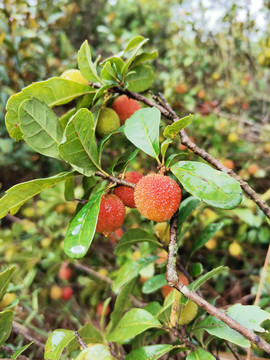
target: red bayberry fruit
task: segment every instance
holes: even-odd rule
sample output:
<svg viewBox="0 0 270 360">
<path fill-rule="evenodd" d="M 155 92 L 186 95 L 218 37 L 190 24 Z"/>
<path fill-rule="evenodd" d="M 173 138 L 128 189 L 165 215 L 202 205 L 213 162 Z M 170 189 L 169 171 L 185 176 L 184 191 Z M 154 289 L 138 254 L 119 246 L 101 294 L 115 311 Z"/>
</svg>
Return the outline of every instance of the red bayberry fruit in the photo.
<svg viewBox="0 0 270 360">
<path fill-rule="evenodd" d="M 117 97 L 115 101 L 113 103 L 112 108 L 118 115 L 120 119 L 121 125 L 123 125 L 128 118 L 135 112 L 141 108 L 141 107 L 138 101 L 127 97 L 126 95 L 122 95 L 118 97 Z"/>
<path fill-rule="evenodd" d="M 100 302 L 100 304 L 99 302 L 96 308 L 96 311 L 99 316 L 102 316 L 104 306 L 104 302 Z M 107 305 L 105 310 L 104 315 L 107 316 L 109 314 L 110 310 L 109 305 Z"/>
<path fill-rule="evenodd" d="M 59 270 L 58 275 L 58 277 L 62 280 L 66 280 L 70 279 L 72 275 L 72 271 L 68 266 L 64 265 L 62 265 Z"/>
<path fill-rule="evenodd" d="M 72 297 L 73 293 L 73 289 L 69 286 L 65 287 L 62 290 L 62 299 L 64 300 L 68 300 Z"/>
<path fill-rule="evenodd" d="M 101 199 L 100 207 L 97 224 L 96 228 L 96 232 L 102 233 L 106 236 L 121 227 L 124 221 L 125 213 L 125 205 L 119 197 L 114 194 L 104 194 Z"/>
<path fill-rule="evenodd" d="M 167 284 L 165 284 L 161 289 L 162 294 L 164 298 L 170 293 L 173 291 L 173 287 L 172 287 Z M 180 282 L 186 286 L 190 285 L 189 284 L 189 282 L 186 276 L 182 274 L 179 274 L 178 277 Z"/>
<path fill-rule="evenodd" d="M 135 188 L 134 194 L 135 204 L 139 212 L 148 219 L 158 222 L 163 222 L 169 220 L 173 215 L 179 207 L 181 199 L 181 190 L 177 183 L 170 177 L 158 174 L 149 174 L 141 179 L 137 184 Z"/>
<path fill-rule="evenodd" d="M 134 195 L 134 189 L 130 188 L 126 186 L 119 186 L 115 188 L 114 193 L 116 195 L 122 200 L 126 207 L 135 208 Z M 127 172 L 124 177 L 125 180 L 132 183 L 137 184 L 139 181 L 143 176 L 143 175 L 135 171 L 130 171 L 132 172 Z"/>
</svg>

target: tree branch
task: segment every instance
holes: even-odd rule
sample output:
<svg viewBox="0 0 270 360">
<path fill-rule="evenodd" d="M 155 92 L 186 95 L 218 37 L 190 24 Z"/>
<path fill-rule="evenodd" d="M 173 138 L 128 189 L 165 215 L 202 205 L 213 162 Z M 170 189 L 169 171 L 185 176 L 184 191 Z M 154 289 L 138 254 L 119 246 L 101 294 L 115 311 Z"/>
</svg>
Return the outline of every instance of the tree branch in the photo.
<svg viewBox="0 0 270 360">
<path fill-rule="evenodd" d="M 239 182 L 242 189 L 257 205 L 264 213 L 270 220 L 270 209 L 267 205 L 253 189 L 239 176 L 230 169 L 226 167 L 218 160 L 192 142 L 186 134 L 185 130 L 181 130 L 180 135 L 182 144 L 186 146 L 195 154 L 199 156 L 217 169 L 226 173 Z M 138 93 L 133 92 L 127 89 L 123 89 L 120 87 L 115 87 L 108 90 L 110 92 L 114 93 L 125 94 L 129 97 L 137 100 L 142 102 L 151 107 L 154 107 L 160 110 L 161 114 L 168 119 L 174 122 L 178 120 L 179 118 L 164 98 L 162 94 L 159 93 L 163 103 L 163 106 L 160 100 L 158 103 L 157 103 L 149 99 Z M 94 88 L 99 89 L 101 85 L 93 83 L 88 83 Z M 104 178 L 104 174 L 100 173 L 103 175 L 102 177 Z M 99 173 L 98 176 L 101 176 Z"/>
<path fill-rule="evenodd" d="M 100 177 L 106 180 L 108 180 L 119 185 L 121 185 L 133 188 L 133 189 L 135 188 L 135 184 L 129 182 L 123 179 L 120 179 L 111 175 L 108 175 L 108 176 L 103 173 L 99 171 L 95 172 L 95 175 Z"/>
<path fill-rule="evenodd" d="M 195 292 L 191 291 L 188 287 L 181 283 L 178 278 L 176 269 L 177 241 L 177 233 L 178 215 L 177 211 L 171 219 L 170 234 L 170 238 L 167 267 L 166 277 L 168 284 L 176 289 L 180 292 L 187 298 L 192 301 L 205 310 L 210 314 L 219 319 L 225 323 L 231 328 L 241 334 L 251 342 L 261 349 L 270 354 L 270 344 L 269 344 L 257 335 L 234 320 L 225 313 L 221 311 L 209 303 Z"/>
</svg>

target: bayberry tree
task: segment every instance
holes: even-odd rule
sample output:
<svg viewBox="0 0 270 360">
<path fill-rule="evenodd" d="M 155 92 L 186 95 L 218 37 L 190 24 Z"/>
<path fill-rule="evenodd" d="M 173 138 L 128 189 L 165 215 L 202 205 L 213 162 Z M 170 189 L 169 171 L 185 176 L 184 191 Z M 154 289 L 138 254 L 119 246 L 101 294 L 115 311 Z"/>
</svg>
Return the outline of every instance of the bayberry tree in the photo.
<svg viewBox="0 0 270 360">
<path fill-rule="evenodd" d="M 270 354 L 270 345 L 256 333 L 265 332 L 260 323 L 269 318 L 269 313 L 256 306 L 235 304 L 223 311 L 214 306 L 214 298 L 209 302 L 201 295 L 200 288 L 204 283 L 220 274 L 228 272 L 228 267 L 220 266 L 206 272 L 202 264 L 192 263 L 192 255 L 206 244 L 223 226 L 222 222 L 210 223 L 198 237 L 189 250 L 188 260 L 182 257 L 184 226 L 200 202 L 225 210 L 236 208 L 242 202 L 242 190 L 254 200 L 269 219 L 270 210 L 254 191 L 237 175 L 191 141 L 184 130 L 194 119 L 190 113 L 180 119 L 161 94 L 144 94 L 152 85 L 155 73 L 147 63 L 158 56 L 157 51 L 149 52 L 141 50 L 148 40 L 138 35 L 130 40 L 123 52 L 102 61 L 98 58 L 92 61 L 90 48 L 86 40 L 78 52 L 78 70 L 69 71 L 60 76 L 30 85 L 11 97 L 7 103 L 6 126 L 10 136 L 17 141 L 23 140 L 35 151 L 63 163 L 68 170 L 48 178 L 34 180 L 16 185 L 7 191 L 0 201 L 0 217 L 15 214 L 26 201 L 49 188 L 64 181 L 66 201 L 75 200 L 74 186 L 80 179 L 84 187 L 84 195 L 78 201 L 76 213 L 69 225 L 64 242 L 64 251 L 70 258 L 82 259 L 90 250 L 96 232 L 116 237 L 115 255 L 121 258 L 137 243 L 146 244 L 140 257 L 119 264 L 117 272 L 110 283 L 113 296 L 100 305 L 98 311 L 102 314 L 100 328 L 88 322 L 77 331 L 62 329 L 54 330 L 48 337 L 43 358 L 55 360 L 69 356 L 78 360 L 95 358 L 100 359 L 158 359 L 167 354 L 167 358 L 172 358 L 179 352 L 189 360 L 195 359 L 208 360 L 215 359 L 209 345 L 213 338 L 220 338 L 237 357 L 237 352 L 231 344 L 246 348 L 253 344 Z M 156 234 L 139 224 L 123 233 L 117 233 L 125 221 L 126 207 L 138 209 L 142 223 L 149 221 L 160 223 Z M 165 299 L 144 304 L 136 300 L 136 306 L 131 306 L 129 300 L 136 293 L 137 281 L 139 273 L 143 280 L 142 293 L 153 294 L 161 288 Z M 11 328 L 12 310 L 5 310 L 0 315 L 0 328 L 6 328 L 4 336 L 0 335 L 0 346 L 8 338 Z M 199 156 L 195 161 L 183 160 L 186 152 L 175 150 L 174 143 L 180 139 L 183 145 Z M 56 288 L 53 295 L 68 300 L 73 294 L 73 289 L 67 285 L 64 289 Z M 135 158 L 142 162 L 143 174 L 126 170 Z M 72 276 L 72 272 L 67 266 L 63 266 L 58 276 L 65 280 Z M 14 268 L 0 275 L 1 282 L 7 284 Z M 118 152 L 113 152 L 110 145 L 115 140 Z M 164 335 L 166 343 L 159 341 L 160 335 Z M 107 318 L 110 301 L 111 315 Z M 154 266 L 163 257 L 163 261 Z M 4 296 L 5 287 L 0 296 Z"/>
</svg>

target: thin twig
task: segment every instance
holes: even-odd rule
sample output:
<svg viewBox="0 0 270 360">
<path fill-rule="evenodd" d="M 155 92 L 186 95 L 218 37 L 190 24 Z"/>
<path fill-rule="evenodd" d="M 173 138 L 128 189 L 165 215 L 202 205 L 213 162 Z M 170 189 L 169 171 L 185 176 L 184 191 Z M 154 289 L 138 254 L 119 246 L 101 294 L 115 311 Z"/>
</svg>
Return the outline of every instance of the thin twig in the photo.
<svg viewBox="0 0 270 360">
<path fill-rule="evenodd" d="M 108 175 L 108 176 L 103 173 L 99 171 L 98 171 L 94 174 L 97 176 L 101 177 L 106 180 L 110 180 L 112 182 L 117 184 L 122 185 L 133 188 L 133 189 L 135 188 L 135 184 L 129 182 L 123 179 L 120 179 L 111 175 Z"/>
<path fill-rule="evenodd" d="M 87 349 L 87 345 L 86 344 L 80 336 L 76 330 L 75 333 L 75 334 L 79 343 L 82 347 L 83 349 Z"/>
<path fill-rule="evenodd" d="M 31 333 L 30 335 L 28 328 L 27 328 L 24 326 L 15 321 L 13 321 L 12 326 L 13 330 L 16 334 L 20 334 L 21 335 L 26 339 L 32 342 L 32 340 L 35 344 L 44 349 L 46 345 L 32 335 Z"/>
<path fill-rule="evenodd" d="M 185 297 L 194 302 L 199 306 L 205 310 L 210 314 L 219 319 L 228 325 L 228 326 L 244 336 L 251 342 L 257 345 L 261 349 L 270 354 L 270 345 L 265 341 L 257 335 L 234 320 L 225 313 L 221 311 L 209 303 L 195 292 L 191 291 L 189 288 L 179 281 L 177 274 L 176 267 L 176 259 L 177 237 L 177 233 L 178 215 L 179 214 L 175 213 L 171 220 L 170 233 L 170 238 L 168 258 L 166 274 L 166 278 L 169 285 L 173 287 L 182 293 Z"/>
<path fill-rule="evenodd" d="M 113 283 L 113 281 L 109 278 L 95 271 L 87 265 L 77 262 L 73 264 L 74 267 L 87 273 L 101 280 L 102 281 L 108 283 L 106 284 L 112 285 Z"/>
<path fill-rule="evenodd" d="M 234 348 L 230 343 L 231 342 L 229 342 L 225 340 L 225 342 L 228 347 L 236 359 L 237 360 L 242 360 L 242 359 Z"/>
</svg>

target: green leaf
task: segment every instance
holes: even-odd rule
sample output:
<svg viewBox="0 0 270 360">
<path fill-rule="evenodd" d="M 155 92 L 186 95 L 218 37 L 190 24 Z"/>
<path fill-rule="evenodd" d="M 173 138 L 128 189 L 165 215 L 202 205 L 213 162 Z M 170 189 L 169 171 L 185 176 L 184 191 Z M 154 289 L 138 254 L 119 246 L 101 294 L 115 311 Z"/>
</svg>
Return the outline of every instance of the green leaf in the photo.
<svg viewBox="0 0 270 360">
<path fill-rule="evenodd" d="M 72 116 L 76 113 L 76 109 L 74 108 L 73 108 L 68 111 L 62 116 L 58 119 L 61 126 L 63 130 L 64 130 L 68 122 Z"/>
<path fill-rule="evenodd" d="M 190 114 L 190 115 L 185 117 L 178 120 L 172 124 L 167 126 L 164 131 L 163 133 L 164 137 L 172 139 L 176 138 L 175 137 L 179 132 L 179 131 L 183 129 L 190 124 L 194 117 L 194 116 Z"/>
<path fill-rule="evenodd" d="M 196 290 L 207 281 L 214 276 L 224 272 L 227 272 L 229 268 L 224 266 L 220 266 L 218 267 L 213 269 L 209 272 L 203 275 L 199 278 L 192 282 L 189 286 L 190 289 L 195 291 Z"/>
<path fill-rule="evenodd" d="M 110 88 L 114 87 L 116 85 L 114 84 L 108 84 L 110 85 L 105 85 L 100 88 L 96 93 L 94 98 L 93 101 L 94 102 L 101 97 L 104 93 L 105 92 Z"/>
<path fill-rule="evenodd" d="M 104 343 L 104 340 L 101 333 L 100 332 L 95 326 L 88 322 L 83 327 L 78 330 L 79 335 L 86 344 L 95 343 Z M 68 352 L 70 353 L 80 347 L 77 337 L 75 337 L 68 345 Z"/>
<path fill-rule="evenodd" d="M 67 347 L 70 342 L 75 338 L 75 334 L 74 331 L 62 329 L 57 329 L 51 333 L 45 344 L 45 351 L 44 358 L 50 360 L 59 360 L 62 353 L 65 347 Z"/>
<path fill-rule="evenodd" d="M 53 157 L 57 159 L 61 159 L 58 150 L 58 144 L 62 141 L 63 132 L 59 121 L 53 110 L 51 110 L 47 104 L 43 103 L 36 99 L 32 98 L 23 102 L 19 109 L 20 126 L 26 143 L 36 151 L 46 156 Z"/>
<path fill-rule="evenodd" d="M 74 176 L 69 178 L 65 181 L 65 186 L 64 195 L 66 200 L 69 201 L 73 201 L 75 197 L 74 190 Z"/>
<path fill-rule="evenodd" d="M 155 75 L 151 67 L 146 65 L 140 65 L 133 68 L 132 67 L 132 72 L 135 72 L 130 75 L 127 74 L 126 79 L 127 77 L 126 81 L 128 84 L 128 89 L 131 91 L 138 92 L 142 92 L 148 89 L 152 84 L 154 80 L 155 76 Z"/>
<path fill-rule="evenodd" d="M 103 189 L 97 193 L 98 194 L 93 195 L 85 206 L 79 211 L 71 222 L 67 231 L 66 236 L 64 242 L 64 250 L 67 255 L 73 258 L 80 258 L 84 256 L 87 252 L 92 242 L 95 232 L 99 212 L 101 197 L 103 193 Z"/>
<path fill-rule="evenodd" d="M 34 343 L 34 341 L 30 342 L 32 343 L 27 344 L 21 348 L 14 352 L 14 353 L 11 358 L 12 359 L 17 359 L 17 357 L 23 353 L 26 349 Z"/>
<path fill-rule="evenodd" d="M 123 55 L 132 50 L 142 43 L 143 41 L 144 43 L 145 39 L 143 36 L 138 35 L 134 37 L 133 37 L 129 42 L 124 50 L 124 51 Z"/>
<path fill-rule="evenodd" d="M 236 331 L 232 329 L 227 325 L 220 320 L 216 318 L 213 316 L 207 316 L 204 320 L 195 325 L 197 326 L 195 327 L 205 328 L 206 331 L 210 334 L 238 345 L 246 348 L 250 347 L 250 343 L 248 339 L 247 339 L 242 335 Z"/>
<path fill-rule="evenodd" d="M 95 171 L 100 170 L 97 146 L 95 136 L 95 127 L 92 113 L 87 109 L 84 108 L 79 110 L 70 120 L 66 126 L 63 139 L 61 143 L 58 147 L 60 153 L 63 159 L 70 163 L 76 170 L 86 176 L 90 176 L 94 175 Z"/>
<path fill-rule="evenodd" d="M 125 64 L 123 60 L 119 57 L 117 56 L 113 56 L 104 60 L 101 64 L 103 66 L 106 62 L 110 62 L 110 63 L 114 69 L 116 69 L 118 74 L 121 74 L 123 68 Z"/>
<path fill-rule="evenodd" d="M 261 309 L 257 306 L 253 305 L 248 305 L 236 304 L 227 309 L 227 314 L 243 326 L 247 328 L 252 331 L 261 332 L 265 332 L 266 330 L 260 326 L 261 323 L 266 320 L 270 320 L 270 313 Z"/>
<path fill-rule="evenodd" d="M 194 352 L 190 352 L 186 359 L 187 360 L 215 360 L 215 357 L 208 352 L 202 349 L 198 349 Z"/>
<path fill-rule="evenodd" d="M 73 176 L 74 172 L 65 172 L 48 178 L 32 180 L 27 182 L 18 184 L 7 190 L 5 195 L 0 199 L 0 218 L 2 218 L 9 212 L 15 214 L 24 203 L 28 200 L 34 196 L 47 189 L 65 180 L 68 178 Z"/>
<path fill-rule="evenodd" d="M 12 328 L 13 315 L 13 311 L 9 310 L 5 310 L 7 311 L 0 312 L 0 347 L 3 345 L 8 338 L 11 332 Z"/>
<path fill-rule="evenodd" d="M 121 343 L 128 339 L 129 339 L 141 333 L 150 328 L 155 328 L 160 327 L 160 322 L 156 319 L 155 319 L 153 315 L 146 311 L 142 309 L 138 309 L 134 308 L 129 311 L 124 315 L 115 328 L 107 337 L 107 341 L 115 341 L 113 342 Z"/>
<path fill-rule="evenodd" d="M 143 284 L 142 291 L 145 295 L 146 294 L 152 293 L 156 291 L 166 284 L 167 284 L 167 282 L 165 274 L 158 274 L 160 275 L 156 275 L 150 278 Z"/>
<path fill-rule="evenodd" d="M 161 145 L 161 150 L 162 160 L 162 164 L 164 164 L 165 156 L 167 150 L 169 145 L 173 142 L 172 141 L 171 139 L 166 139 Z"/>
<path fill-rule="evenodd" d="M 126 136 L 135 146 L 139 148 L 147 154 L 155 158 L 159 162 L 158 156 L 159 154 L 159 131 L 160 117 L 161 115 L 159 110 L 155 108 L 145 108 L 137 111 L 128 119 L 126 120 L 124 130 Z"/>
<path fill-rule="evenodd" d="M 126 48 L 124 52 L 124 54 L 129 51 L 133 49 L 135 49 L 133 52 L 126 61 L 124 66 L 122 70 L 122 75 L 125 76 L 130 66 L 138 53 L 140 49 L 149 39 L 144 39 L 143 37 L 139 37 L 139 35 L 136 40 L 134 37 L 134 40 L 132 39 Z"/>
<path fill-rule="evenodd" d="M 128 148 L 127 148 L 124 154 L 118 159 L 115 162 L 110 169 L 110 173 L 113 171 L 119 172 L 123 172 L 131 161 L 134 160 L 138 153 L 139 149 L 132 150 L 134 149 L 133 146 Z"/>
<path fill-rule="evenodd" d="M 124 126 L 122 126 L 120 127 L 106 136 L 100 140 L 98 148 L 99 160 L 100 163 L 101 161 L 101 157 L 103 148 L 105 144 L 114 134 L 121 133 L 124 131 Z"/>
<path fill-rule="evenodd" d="M 89 348 L 82 351 L 76 359 L 77 360 L 94 360 L 92 359 L 99 360 L 113 360 L 116 358 L 112 357 L 112 356 L 108 347 L 102 344 L 95 344 Z"/>
<path fill-rule="evenodd" d="M 110 322 L 107 327 L 106 330 L 106 334 L 113 330 L 121 318 L 123 313 L 126 309 L 130 303 L 129 296 L 132 291 L 134 287 L 135 283 L 134 278 L 133 281 L 128 282 L 120 291 L 116 299 L 116 300 L 113 311 L 110 316 Z"/>
<path fill-rule="evenodd" d="M 101 81 L 98 75 L 96 67 L 92 61 L 90 48 L 87 40 L 85 40 L 83 44 L 81 46 L 78 52 L 78 66 L 80 71 L 84 78 L 90 82 L 101 82 Z"/>
<path fill-rule="evenodd" d="M 187 191 L 199 199 L 215 207 L 226 209 L 231 209 L 236 207 L 242 200 L 242 193 L 241 188 L 238 182 L 227 174 L 216 170 L 209 166 L 203 163 L 192 161 L 181 161 L 172 166 L 171 170 L 173 173 L 179 180 Z"/>
<path fill-rule="evenodd" d="M 0 300 L 1 300 L 5 293 L 9 283 L 11 277 L 13 273 L 16 269 L 16 268 L 17 267 L 13 266 L 3 271 L 5 272 L 0 273 Z"/>
<path fill-rule="evenodd" d="M 200 202 L 199 200 L 191 196 L 181 202 L 179 210 L 178 219 L 178 230 L 177 228 L 178 235 L 180 235 L 183 223 Z"/>
<path fill-rule="evenodd" d="M 139 55 L 136 56 L 132 64 L 132 69 L 135 65 L 136 66 L 147 61 L 153 60 L 157 58 L 158 57 L 158 53 L 157 51 L 156 51 L 149 52 L 144 52 Z"/>
<path fill-rule="evenodd" d="M 148 256 L 144 258 L 140 258 L 135 261 L 128 262 L 123 265 L 119 271 L 118 275 L 114 282 L 113 287 L 113 291 L 116 292 L 122 287 L 136 277 L 143 268 L 144 268 L 155 261 L 158 257 L 156 256 Z"/>
<path fill-rule="evenodd" d="M 178 347 L 176 346 L 164 344 L 160 344 L 162 345 L 155 345 L 145 346 L 138 349 L 132 351 L 126 358 L 126 360 L 156 360 L 158 359 L 172 350 L 173 349 Z"/>
<path fill-rule="evenodd" d="M 51 108 L 51 107 L 65 104 L 78 97 L 86 94 L 90 94 L 94 97 L 96 90 L 87 85 L 82 84 L 71 80 L 64 79 L 60 77 L 55 77 L 44 81 L 32 84 L 25 88 L 21 92 L 10 97 L 6 106 L 7 112 L 5 120 L 7 129 L 11 138 L 15 139 L 18 141 L 22 139 L 23 135 L 20 128 L 19 117 L 19 108 L 23 101 L 33 98 L 45 103 Z"/>
<path fill-rule="evenodd" d="M 116 86 L 118 83 L 117 79 L 118 81 L 117 75 L 113 69 L 110 62 L 108 60 L 104 65 L 101 71 L 101 75 L 102 79 L 111 84 L 113 82 Z"/>
<path fill-rule="evenodd" d="M 202 233 L 196 240 L 193 244 L 191 249 L 190 252 L 190 258 L 194 252 L 199 249 L 203 247 L 218 231 L 222 228 L 224 224 L 222 222 L 220 223 L 211 223 L 207 225 L 204 229 Z"/>
<path fill-rule="evenodd" d="M 117 245 L 116 249 L 115 250 L 115 254 L 118 255 L 124 254 L 131 246 L 140 242 L 149 242 L 155 244 L 159 247 L 160 244 L 155 236 L 151 232 L 141 229 L 129 229 L 121 238 Z"/>
<path fill-rule="evenodd" d="M 173 161 L 174 160 L 178 157 L 187 157 L 188 155 L 188 153 L 184 153 L 180 152 L 180 153 L 173 154 L 169 156 L 166 160 L 165 164 L 166 168 L 169 168 L 171 164 Z"/>
</svg>

